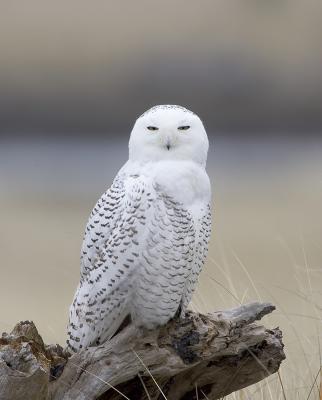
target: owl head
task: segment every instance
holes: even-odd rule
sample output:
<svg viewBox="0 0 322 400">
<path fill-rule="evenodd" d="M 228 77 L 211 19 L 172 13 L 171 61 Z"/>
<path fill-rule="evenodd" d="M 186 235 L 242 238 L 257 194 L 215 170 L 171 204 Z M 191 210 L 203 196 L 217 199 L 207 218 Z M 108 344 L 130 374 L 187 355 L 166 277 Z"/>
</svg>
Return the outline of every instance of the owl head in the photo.
<svg viewBox="0 0 322 400">
<path fill-rule="evenodd" d="M 176 105 L 159 105 L 153 107 L 140 116 L 136 121 L 132 130 L 129 143 L 129 159 L 134 161 L 143 162 L 149 162 L 167 160 L 190 160 L 195 162 L 204 166 L 206 163 L 209 144 L 206 132 L 202 122 L 197 115 L 183 107 Z"/>
</svg>

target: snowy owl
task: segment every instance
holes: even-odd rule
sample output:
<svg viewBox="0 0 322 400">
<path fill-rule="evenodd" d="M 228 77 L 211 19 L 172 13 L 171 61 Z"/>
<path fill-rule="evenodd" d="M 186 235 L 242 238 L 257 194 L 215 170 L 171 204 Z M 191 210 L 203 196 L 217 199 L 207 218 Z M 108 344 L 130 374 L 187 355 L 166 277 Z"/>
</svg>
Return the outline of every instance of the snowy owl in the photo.
<svg viewBox="0 0 322 400">
<path fill-rule="evenodd" d="M 136 120 L 129 141 L 129 159 L 116 176 L 111 187 L 99 199 L 90 216 L 85 232 L 81 253 L 81 277 L 70 311 L 67 346 L 73 351 L 102 343 L 113 336 L 127 317 L 138 327 L 153 329 L 168 322 L 174 316 L 183 317 L 190 301 L 206 257 L 211 227 L 210 200 L 211 194 L 209 178 L 205 170 L 208 148 L 208 138 L 202 122 L 196 114 L 180 106 L 170 105 L 159 105 L 147 111 Z"/>
</svg>

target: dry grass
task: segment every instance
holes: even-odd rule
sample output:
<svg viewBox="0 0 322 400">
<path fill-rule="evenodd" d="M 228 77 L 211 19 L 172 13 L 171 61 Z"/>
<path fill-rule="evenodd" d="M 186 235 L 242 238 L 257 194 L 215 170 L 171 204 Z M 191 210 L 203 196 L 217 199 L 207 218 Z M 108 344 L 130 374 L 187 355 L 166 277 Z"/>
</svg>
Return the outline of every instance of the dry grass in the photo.
<svg viewBox="0 0 322 400">
<path fill-rule="evenodd" d="M 306 208 L 304 213 L 294 213 L 294 204 L 290 204 L 283 210 L 279 210 L 276 203 L 272 205 L 272 197 L 266 193 L 261 195 L 256 199 L 248 200 L 241 204 L 241 197 L 238 198 L 239 204 L 234 206 L 233 200 L 225 200 L 225 209 L 229 208 L 233 212 L 234 208 L 243 209 L 244 213 L 225 215 L 225 221 L 221 221 L 220 210 L 217 225 L 221 237 L 214 239 L 207 265 L 194 299 L 194 308 L 204 312 L 216 308 L 227 308 L 256 299 L 270 301 L 276 305 L 277 311 L 267 318 L 265 323 L 269 326 L 280 326 L 283 332 L 287 360 L 283 363 L 279 373 L 258 384 L 226 397 L 230 399 L 321 399 L 321 352 L 322 292 L 322 248 L 317 240 L 322 237 L 319 218 L 315 223 L 305 220 L 315 208 L 304 202 L 300 205 Z M 260 216 L 260 221 L 254 221 L 254 215 L 247 221 L 254 211 Z M 259 204 L 269 212 L 255 211 Z M 236 229 L 231 233 L 232 220 L 236 221 Z M 297 225 L 297 229 L 289 230 L 291 225 Z M 296 222 L 289 220 L 296 217 Z"/>
</svg>

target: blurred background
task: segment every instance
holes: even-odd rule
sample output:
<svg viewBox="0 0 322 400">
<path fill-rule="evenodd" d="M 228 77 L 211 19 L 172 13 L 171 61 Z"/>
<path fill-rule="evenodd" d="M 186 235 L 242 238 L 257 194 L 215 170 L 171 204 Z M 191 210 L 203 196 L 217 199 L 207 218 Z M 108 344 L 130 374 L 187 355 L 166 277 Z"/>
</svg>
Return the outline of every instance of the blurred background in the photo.
<svg viewBox="0 0 322 400">
<path fill-rule="evenodd" d="M 272 301 L 278 310 L 264 321 L 269 326 L 283 329 L 287 358 L 280 370 L 286 398 L 306 399 L 312 387 L 312 398 L 317 398 L 319 381 L 315 379 L 321 364 L 322 264 L 322 3 L 315 0 L 182 1 L 79 1 L 0 0 L 0 303 L 0 331 L 10 331 L 18 320 L 33 319 L 47 343 L 64 343 L 68 311 L 79 277 L 79 254 L 84 226 L 95 201 L 111 183 L 118 170 L 127 159 L 127 142 L 134 120 L 145 110 L 156 104 L 180 104 L 196 112 L 204 121 L 210 140 L 208 169 L 214 192 L 214 231 L 207 265 L 201 277 L 192 307 L 203 312 L 231 307 L 255 300 Z M 238 398 L 275 399 L 283 398 L 280 380 L 274 375 L 258 385 L 244 390 Z"/>
</svg>

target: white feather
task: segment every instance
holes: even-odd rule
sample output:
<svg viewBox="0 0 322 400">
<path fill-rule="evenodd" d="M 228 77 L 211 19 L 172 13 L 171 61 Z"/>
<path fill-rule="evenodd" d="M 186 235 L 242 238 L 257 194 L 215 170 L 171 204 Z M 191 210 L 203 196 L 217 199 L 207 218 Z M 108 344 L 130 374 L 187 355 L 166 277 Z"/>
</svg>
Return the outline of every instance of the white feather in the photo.
<svg viewBox="0 0 322 400">
<path fill-rule="evenodd" d="M 100 343 L 114 335 L 126 316 L 130 316 L 135 325 L 151 328 L 164 324 L 180 310 L 182 316 L 189 303 L 206 256 L 210 232 L 210 184 L 205 168 L 208 145 L 207 136 L 200 120 L 195 114 L 176 106 L 162 106 L 153 109 L 139 118 L 132 131 L 130 142 L 130 158 L 115 179 L 111 187 L 96 204 L 86 227 L 81 256 L 81 279 L 70 310 L 69 338 L 68 343 L 74 352 L 81 348 Z M 189 127 L 186 133 L 177 128 L 183 125 Z M 151 125 L 158 128 L 153 130 L 147 129 Z"/>
</svg>

